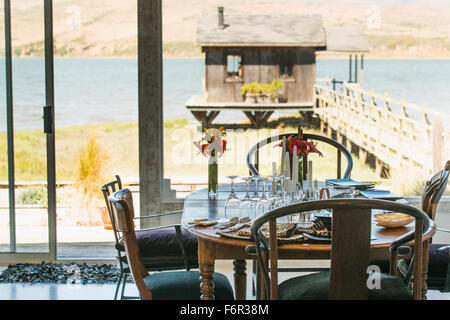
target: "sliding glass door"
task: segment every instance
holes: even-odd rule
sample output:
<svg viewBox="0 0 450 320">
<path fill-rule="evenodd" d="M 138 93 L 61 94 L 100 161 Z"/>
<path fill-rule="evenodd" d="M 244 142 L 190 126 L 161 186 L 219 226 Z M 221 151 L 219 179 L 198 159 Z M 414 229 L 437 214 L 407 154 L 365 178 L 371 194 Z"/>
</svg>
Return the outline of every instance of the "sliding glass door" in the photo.
<svg viewBox="0 0 450 320">
<path fill-rule="evenodd" d="M 1 3 L 3 16 L 1 27 L 3 50 L 2 49 L 0 120 L 0 147 L 2 167 L 0 173 L 0 262 L 50 261 L 56 259 L 56 221 L 55 172 L 53 108 L 53 61 L 52 0 L 33 1 L 29 14 L 24 14 L 25 2 L 5 0 Z"/>
</svg>

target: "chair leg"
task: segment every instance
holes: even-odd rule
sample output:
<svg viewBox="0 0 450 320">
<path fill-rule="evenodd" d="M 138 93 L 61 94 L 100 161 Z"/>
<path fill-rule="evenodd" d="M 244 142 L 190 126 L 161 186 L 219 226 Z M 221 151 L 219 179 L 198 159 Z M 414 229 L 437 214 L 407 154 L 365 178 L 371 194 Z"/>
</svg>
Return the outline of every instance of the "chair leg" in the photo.
<svg viewBox="0 0 450 320">
<path fill-rule="evenodd" d="M 125 288 L 128 275 L 128 273 L 124 273 L 123 282 L 121 293 L 121 300 L 125 299 L 124 298 L 124 292 Z"/>
<path fill-rule="evenodd" d="M 122 281 L 123 273 L 123 272 L 122 270 L 119 276 L 118 282 L 116 286 L 114 297 L 114 300 L 118 300 L 117 299 L 118 292 Z"/>
<path fill-rule="evenodd" d="M 252 295 L 255 296 L 256 296 L 256 260 L 252 260 Z"/>
</svg>

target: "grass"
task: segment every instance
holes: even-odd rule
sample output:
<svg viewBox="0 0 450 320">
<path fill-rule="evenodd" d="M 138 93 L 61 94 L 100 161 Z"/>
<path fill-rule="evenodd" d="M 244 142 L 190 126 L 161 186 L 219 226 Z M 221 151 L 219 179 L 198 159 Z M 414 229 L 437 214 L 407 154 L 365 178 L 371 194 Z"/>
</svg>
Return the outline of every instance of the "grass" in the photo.
<svg viewBox="0 0 450 320">
<path fill-rule="evenodd" d="M 78 175 L 77 170 L 79 166 L 80 153 L 92 135 L 97 136 L 96 141 L 102 148 L 104 152 L 104 157 L 108 159 L 102 163 L 105 175 L 113 177 L 115 173 L 122 176 L 139 177 L 138 154 L 138 128 L 137 123 L 104 123 L 70 127 L 56 130 L 56 172 L 58 181 L 74 181 Z M 201 140 L 202 134 L 197 129 L 197 124 L 190 124 L 184 120 L 177 120 L 164 122 L 164 175 L 169 177 L 182 176 L 207 176 L 207 159 L 197 153 L 192 141 Z M 46 181 L 46 157 L 45 136 L 40 129 L 15 132 L 15 168 L 17 181 Z M 296 128 L 287 126 L 279 129 L 240 130 L 228 130 L 227 140 L 229 149 L 219 161 L 219 177 L 233 174 L 248 175 L 248 170 L 245 161 L 246 155 L 250 147 L 263 138 L 281 133 L 295 132 Z M 314 175 L 316 179 L 321 179 L 336 175 L 336 153 L 331 147 L 319 143 L 318 147 L 324 154 L 323 159 L 313 154 L 311 158 L 314 162 Z M 262 174 L 271 174 L 271 161 L 279 161 L 281 154 L 281 148 L 274 148 L 268 147 L 261 155 L 265 160 L 261 168 Z M 354 168 L 352 174 L 352 178 L 368 180 L 376 179 L 375 171 L 366 166 L 361 166 L 355 155 Z M 0 137 L 0 155 L 0 180 L 7 181 L 7 169 L 6 134 L 2 133 Z M 314 130 L 304 130 L 306 132 L 319 133 Z"/>
<path fill-rule="evenodd" d="M 78 185 L 89 176 L 94 180 L 92 188 L 97 192 L 100 185 L 105 181 L 109 181 L 117 174 L 128 179 L 138 179 L 139 173 L 138 148 L 138 123 L 117 122 L 68 127 L 56 130 L 56 176 L 58 182 L 69 181 L 78 181 Z M 171 178 L 195 176 L 207 178 L 208 160 L 196 151 L 193 142 L 201 139 L 202 135 L 197 124 L 189 123 L 185 120 L 164 121 L 164 176 Z M 294 123 L 285 125 L 280 125 L 276 128 L 227 130 L 227 151 L 219 160 L 219 176 L 236 175 L 242 176 L 249 175 L 245 160 L 248 151 L 258 140 L 278 134 L 297 131 Z M 16 181 L 46 181 L 46 139 L 41 130 L 27 130 L 15 132 L 15 161 Z M 391 174 L 392 182 L 388 187 L 395 193 L 403 195 L 420 195 L 427 178 L 415 173 L 399 171 Z M 323 153 L 324 157 L 312 154 L 314 179 L 322 180 L 336 176 L 336 168 L 337 156 L 334 148 L 319 142 L 317 148 Z M 273 161 L 280 162 L 282 148 L 265 146 L 260 152 L 261 165 L 260 170 L 263 175 L 271 174 Z M 372 181 L 378 179 L 375 171 L 368 166 L 361 164 L 357 155 L 353 154 L 354 165 L 351 178 L 362 181 Z M 7 156 L 6 133 L 1 133 L 0 138 L 0 181 L 7 181 Z M 40 190 L 21 190 L 19 201 L 29 204 L 33 197 L 39 198 Z M 320 134 L 319 130 L 305 129 L 306 133 Z M 344 157 L 342 171 L 347 166 Z M 62 198 L 70 199 L 70 196 Z"/>
</svg>

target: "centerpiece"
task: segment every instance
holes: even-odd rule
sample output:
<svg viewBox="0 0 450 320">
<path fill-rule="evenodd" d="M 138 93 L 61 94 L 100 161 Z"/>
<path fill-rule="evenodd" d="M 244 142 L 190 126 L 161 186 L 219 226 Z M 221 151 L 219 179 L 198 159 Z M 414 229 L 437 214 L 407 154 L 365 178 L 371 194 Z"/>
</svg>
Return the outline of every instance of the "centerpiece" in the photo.
<svg viewBox="0 0 450 320">
<path fill-rule="evenodd" d="M 215 195 L 218 189 L 218 158 L 222 156 L 226 149 L 226 145 L 227 141 L 223 138 L 226 136 L 226 130 L 222 127 L 216 129 L 204 129 L 204 137 L 200 140 L 193 143 L 198 149 L 202 155 L 208 158 L 208 195 L 211 193 Z"/>
<path fill-rule="evenodd" d="M 304 167 L 303 162 L 305 157 L 312 153 L 316 153 L 323 158 L 323 154 L 317 149 L 317 142 L 309 141 L 305 140 L 303 135 L 303 131 L 300 126 L 297 134 L 291 135 L 285 140 L 277 146 L 283 147 L 283 143 L 287 154 L 290 156 L 284 160 L 289 162 L 288 168 L 292 168 L 292 172 L 294 172 L 294 166 L 298 166 L 298 181 L 301 187 L 304 176 L 307 172 L 303 172 Z M 282 163 L 282 170 L 286 164 Z"/>
</svg>

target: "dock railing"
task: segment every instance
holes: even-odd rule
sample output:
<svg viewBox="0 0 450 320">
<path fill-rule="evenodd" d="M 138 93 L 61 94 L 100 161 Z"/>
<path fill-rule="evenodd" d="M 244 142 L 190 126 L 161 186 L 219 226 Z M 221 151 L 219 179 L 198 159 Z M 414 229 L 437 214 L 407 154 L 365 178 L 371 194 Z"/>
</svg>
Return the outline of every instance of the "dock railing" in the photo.
<svg viewBox="0 0 450 320">
<path fill-rule="evenodd" d="M 362 150 L 375 156 L 377 163 L 383 165 L 388 169 L 412 168 L 421 170 L 425 175 L 433 174 L 442 169 L 446 160 L 450 159 L 450 114 L 441 113 L 426 106 L 420 106 L 401 100 L 394 99 L 385 94 L 379 94 L 371 90 L 363 89 L 359 83 L 343 83 L 342 90 L 333 90 L 330 79 L 326 78 L 318 80 L 315 86 L 314 112 L 320 119 L 321 127 L 330 135 L 335 132 L 338 140 L 350 147 L 352 143 Z"/>
</svg>

